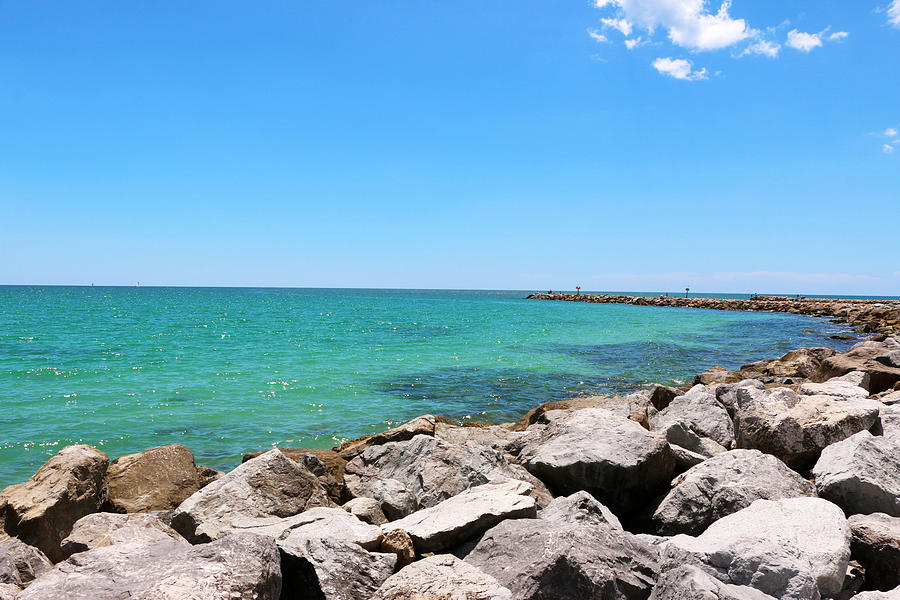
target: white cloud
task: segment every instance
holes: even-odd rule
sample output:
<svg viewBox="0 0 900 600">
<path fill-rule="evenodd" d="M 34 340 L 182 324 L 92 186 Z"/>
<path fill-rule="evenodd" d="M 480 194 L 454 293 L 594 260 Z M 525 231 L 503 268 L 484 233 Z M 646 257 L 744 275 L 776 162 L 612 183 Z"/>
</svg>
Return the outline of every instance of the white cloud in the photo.
<svg viewBox="0 0 900 600">
<path fill-rule="evenodd" d="M 822 47 L 821 35 L 817 33 L 804 33 L 794 29 L 788 32 L 787 40 L 786 44 L 790 47 L 807 53 L 817 47 Z"/>
<path fill-rule="evenodd" d="M 895 137 L 899 134 L 900 134 L 897 129 L 888 127 L 890 128 L 885 129 L 883 133 L 883 135 L 887 136 L 888 137 Z"/>
<path fill-rule="evenodd" d="M 601 21 L 605 27 L 614 29 L 626 36 L 630 36 L 634 27 L 627 19 L 602 18 Z"/>
<path fill-rule="evenodd" d="M 900 28 L 900 0 L 893 0 L 892 4 L 887 8 L 888 20 L 894 27 Z"/>
<path fill-rule="evenodd" d="M 645 29 L 652 35 L 656 28 L 664 28 L 673 44 L 694 50 L 715 50 L 730 46 L 757 35 L 744 19 L 734 19 L 729 15 L 730 1 L 726 0 L 720 6 L 718 12 L 712 13 L 707 11 L 704 0 L 595 0 L 595 6 L 602 8 L 608 6 L 616 7 L 620 14 L 618 19 L 603 19 L 604 24 L 618 29 L 628 36 L 634 27 Z M 619 27 L 623 22 L 628 24 L 627 32 Z"/>
<path fill-rule="evenodd" d="M 641 36 L 631 39 L 625 39 L 624 44 L 628 50 L 633 50 L 634 48 L 644 46 L 650 44 L 649 40 L 645 40 Z"/>
<path fill-rule="evenodd" d="M 780 51 L 782 45 L 764 40 L 761 40 L 745 48 L 738 56 L 741 57 L 752 54 L 762 55 L 771 58 L 776 58 Z"/>
<path fill-rule="evenodd" d="M 837 41 L 845 39 L 849 36 L 849 33 L 845 31 L 838 31 L 829 35 L 828 39 L 831 41 Z"/>
<path fill-rule="evenodd" d="M 608 38 L 604 35 L 592 29 L 589 29 L 588 32 L 591 38 L 598 42 L 609 42 Z"/>
<path fill-rule="evenodd" d="M 895 149 L 893 145 L 888 144 L 884 144 L 882 147 L 882 151 L 886 154 L 890 154 L 894 152 Z"/>
<path fill-rule="evenodd" d="M 705 67 L 698 71 L 694 70 L 691 62 L 685 59 L 662 58 L 658 58 L 652 62 L 652 66 L 660 73 L 680 80 L 693 81 L 707 79 L 709 76 Z"/>
</svg>

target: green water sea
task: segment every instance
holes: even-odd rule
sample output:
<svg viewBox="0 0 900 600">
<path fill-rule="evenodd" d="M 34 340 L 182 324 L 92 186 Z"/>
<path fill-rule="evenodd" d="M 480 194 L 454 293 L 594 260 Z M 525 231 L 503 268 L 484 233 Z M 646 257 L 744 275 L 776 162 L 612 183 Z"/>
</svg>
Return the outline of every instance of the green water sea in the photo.
<svg viewBox="0 0 900 600">
<path fill-rule="evenodd" d="M 651 382 L 682 383 L 714 364 L 731 368 L 805 345 L 828 345 L 841 349 L 850 344 L 826 338 L 843 329 L 824 320 L 795 315 L 523 300 L 527 292 L 485 291 L 74 287 L 2 287 L 0 294 L 0 487 L 26 479 L 52 454 L 70 443 L 88 443 L 115 457 L 159 445 L 181 442 L 193 451 L 199 463 L 223 469 L 239 464 L 242 453 L 272 446 L 325 447 L 429 412 L 482 421 L 514 420 L 536 404 L 549 399 L 594 393 L 626 393 Z"/>
</svg>

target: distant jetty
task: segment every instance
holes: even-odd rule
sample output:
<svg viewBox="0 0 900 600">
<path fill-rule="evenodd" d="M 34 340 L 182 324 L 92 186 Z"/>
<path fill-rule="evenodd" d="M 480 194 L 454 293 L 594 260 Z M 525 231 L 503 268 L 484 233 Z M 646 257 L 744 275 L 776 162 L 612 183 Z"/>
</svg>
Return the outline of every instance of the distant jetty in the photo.
<svg viewBox="0 0 900 600">
<path fill-rule="evenodd" d="M 780 312 L 832 318 L 835 322 L 846 323 L 862 333 L 891 333 L 900 332 L 900 301 L 890 301 L 863 299 L 812 298 L 781 296 L 757 296 L 746 299 L 696 297 L 675 297 L 635 296 L 604 294 L 580 294 L 549 292 L 529 294 L 526 299 L 569 301 L 596 303 L 695 308 L 736 311 Z"/>
</svg>

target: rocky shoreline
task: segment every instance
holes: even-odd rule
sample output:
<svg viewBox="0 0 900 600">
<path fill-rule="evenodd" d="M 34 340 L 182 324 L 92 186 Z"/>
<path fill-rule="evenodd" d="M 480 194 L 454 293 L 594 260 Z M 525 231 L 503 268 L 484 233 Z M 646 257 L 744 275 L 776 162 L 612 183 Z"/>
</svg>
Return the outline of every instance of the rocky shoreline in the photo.
<svg viewBox="0 0 900 600">
<path fill-rule="evenodd" d="M 623 304 L 643 306 L 678 307 L 735 311 L 780 312 L 832 318 L 835 322 L 846 323 L 862 333 L 900 333 L 900 301 L 887 301 L 863 299 L 801 298 L 782 296 L 759 296 L 748 299 L 710 298 L 700 297 L 661 297 L 600 294 L 576 294 L 555 292 L 529 294 L 528 299 L 586 302 L 590 303 Z"/>
<path fill-rule="evenodd" d="M 711 368 L 682 389 L 657 385 L 624 397 L 577 398 L 541 404 L 513 424 L 463 424 L 428 414 L 391 430 L 344 443 L 332 450 L 274 449 L 247 454 L 242 464 L 227 474 L 198 466 L 189 450 L 180 444 L 154 448 L 112 460 L 96 448 L 82 445 L 63 448 L 27 481 L 0 491 L 0 600 L 182 600 L 617 599 L 900 599 L 900 345 L 894 313 L 875 305 L 845 313 L 827 309 L 864 330 L 877 320 L 880 333 L 842 353 L 826 348 L 800 348 L 774 360 L 754 363 L 733 371 Z"/>
</svg>

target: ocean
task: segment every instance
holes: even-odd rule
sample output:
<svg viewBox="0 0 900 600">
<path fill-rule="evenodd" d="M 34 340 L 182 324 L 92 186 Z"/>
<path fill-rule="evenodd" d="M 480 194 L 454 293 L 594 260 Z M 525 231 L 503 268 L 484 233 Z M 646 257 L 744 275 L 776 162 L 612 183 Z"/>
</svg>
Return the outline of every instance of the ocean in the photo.
<svg viewBox="0 0 900 600">
<path fill-rule="evenodd" d="M 84 443 L 98 447 L 113 458 L 154 446 L 181 442 L 193 451 L 198 463 L 225 470 L 239 464 L 243 453 L 270 447 L 330 447 L 346 439 L 372 433 L 429 412 L 457 419 L 496 422 L 515 420 L 541 401 L 590 394 L 624 394 L 652 382 L 685 384 L 697 373 L 717 364 L 731 369 L 755 360 L 776 357 L 798 346 L 826 345 L 845 350 L 852 342 L 827 339 L 847 329 L 822 319 L 796 315 L 523 300 L 528 292 L 503 291 L 3 286 L 0 297 L 0 487 L 25 480 L 50 456 L 67 444 Z"/>
</svg>

